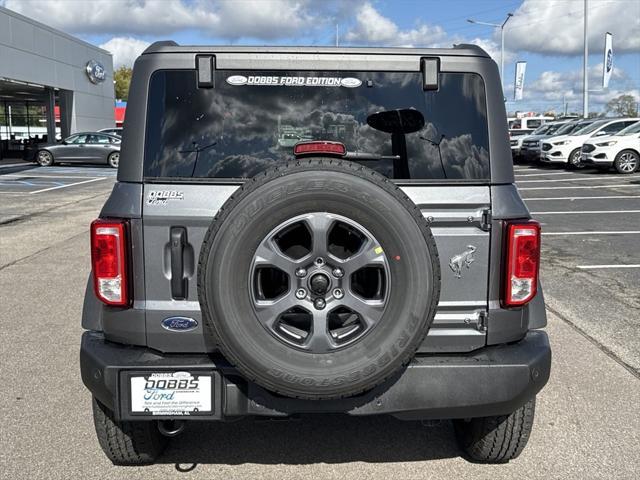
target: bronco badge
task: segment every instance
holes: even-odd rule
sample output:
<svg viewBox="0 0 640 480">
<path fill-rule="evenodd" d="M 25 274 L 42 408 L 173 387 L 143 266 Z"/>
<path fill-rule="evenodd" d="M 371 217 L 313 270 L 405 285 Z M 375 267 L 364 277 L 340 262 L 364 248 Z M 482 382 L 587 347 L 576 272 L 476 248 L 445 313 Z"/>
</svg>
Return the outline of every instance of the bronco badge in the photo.
<svg viewBox="0 0 640 480">
<path fill-rule="evenodd" d="M 472 245 L 468 245 L 465 251 L 450 258 L 449 265 L 457 279 L 462 277 L 462 271 L 463 267 L 470 268 L 470 266 L 474 261 L 473 253 L 476 251 L 476 247 Z"/>
</svg>

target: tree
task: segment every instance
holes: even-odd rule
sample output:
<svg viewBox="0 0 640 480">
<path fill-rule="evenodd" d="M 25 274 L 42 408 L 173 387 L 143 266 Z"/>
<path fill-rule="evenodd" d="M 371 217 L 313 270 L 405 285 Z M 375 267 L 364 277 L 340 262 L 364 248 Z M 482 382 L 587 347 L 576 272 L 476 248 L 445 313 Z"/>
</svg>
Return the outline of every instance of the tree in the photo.
<svg viewBox="0 0 640 480">
<path fill-rule="evenodd" d="M 607 113 L 614 113 L 618 116 L 636 116 L 638 113 L 638 104 L 636 99 L 631 95 L 627 94 L 623 94 L 611 100 L 607 103 L 606 108 Z"/>
<path fill-rule="evenodd" d="M 122 66 L 114 72 L 115 90 L 115 95 L 116 99 L 127 101 L 128 97 L 129 90 L 131 79 L 132 73 L 132 69 L 126 66 Z"/>
</svg>

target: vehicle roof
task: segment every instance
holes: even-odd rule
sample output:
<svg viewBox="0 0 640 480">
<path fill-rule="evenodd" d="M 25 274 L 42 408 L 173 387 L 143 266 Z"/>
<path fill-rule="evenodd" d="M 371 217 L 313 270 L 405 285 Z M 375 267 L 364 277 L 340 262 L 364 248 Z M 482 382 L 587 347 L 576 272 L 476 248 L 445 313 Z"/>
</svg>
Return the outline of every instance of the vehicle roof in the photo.
<svg viewBox="0 0 640 480">
<path fill-rule="evenodd" d="M 640 117 L 603 117 L 599 120 L 614 121 L 628 120 L 631 121 L 640 121 Z"/>
<path fill-rule="evenodd" d="M 75 132 L 69 135 L 69 137 L 77 135 L 82 135 L 97 134 L 106 136 L 111 137 L 117 139 L 119 139 L 119 137 L 114 135 L 112 135 L 103 131 L 82 131 L 80 132 Z"/>
<path fill-rule="evenodd" d="M 188 45 L 183 46 L 171 41 L 159 41 L 150 45 L 142 54 L 169 53 L 221 53 L 225 52 L 234 53 L 261 53 L 265 54 L 274 53 L 342 54 L 364 54 L 405 55 L 409 54 L 416 55 L 441 56 L 464 56 L 489 57 L 485 50 L 474 44 L 462 44 L 454 45 L 450 48 L 417 48 L 363 47 L 328 47 L 306 46 L 234 46 L 224 45 L 220 46 Z"/>
</svg>

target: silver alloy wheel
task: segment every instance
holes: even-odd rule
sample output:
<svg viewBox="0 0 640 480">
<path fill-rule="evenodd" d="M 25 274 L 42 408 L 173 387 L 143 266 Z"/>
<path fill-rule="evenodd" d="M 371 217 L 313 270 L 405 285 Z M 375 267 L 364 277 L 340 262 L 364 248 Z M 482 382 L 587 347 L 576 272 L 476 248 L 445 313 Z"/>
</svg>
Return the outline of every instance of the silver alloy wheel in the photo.
<svg viewBox="0 0 640 480">
<path fill-rule="evenodd" d="M 581 151 L 582 150 L 578 149 L 572 153 L 569 162 L 572 166 L 579 168 L 579 167 L 583 166 L 582 162 L 581 161 Z"/>
<path fill-rule="evenodd" d="M 39 151 L 38 154 L 37 161 L 39 165 L 44 166 L 50 166 L 53 162 L 53 158 L 50 152 L 46 151 L 42 150 L 44 151 Z"/>
<path fill-rule="evenodd" d="M 389 297 L 390 283 L 389 264 L 386 255 L 373 235 L 357 222 L 342 216 L 324 212 L 315 212 L 294 217 L 273 229 L 259 245 L 252 260 L 249 281 L 249 289 L 258 321 L 272 334 L 287 345 L 313 353 L 324 353 L 336 350 L 359 340 L 376 326 L 382 317 Z"/>
<path fill-rule="evenodd" d="M 120 154 L 118 152 L 114 152 L 109 155 L 108 160 L 109 165 L 113 167 L 113 168 L 117 168 L 119 164 L 119 158 Z"/>
<path fill-rule="evenodd" d="M 618 166 L 621 172 L 628 173 L 632 173 L 637 167 L 638 163 L 638 159 L 636 155 L 631 152 L 624 152 L 619 158 Z"/>
</svg>

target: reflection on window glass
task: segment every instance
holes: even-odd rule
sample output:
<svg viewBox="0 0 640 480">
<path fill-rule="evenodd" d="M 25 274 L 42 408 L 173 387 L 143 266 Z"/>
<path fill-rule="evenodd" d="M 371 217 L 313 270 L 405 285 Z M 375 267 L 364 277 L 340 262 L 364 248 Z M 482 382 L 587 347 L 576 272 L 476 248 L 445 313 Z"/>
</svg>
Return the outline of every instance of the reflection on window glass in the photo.
<svg viewBox="0 0 640 480">
<path fill-rule="evenodd" d="M 423 91 L 421 73 L 341 72 L 270 72 L 216 71 L 215 88 L 197 89 L 196 71 L 158 71 L 151 78 L 145 152 L 145 177 L 183 177 L 248 178 L 278 162 L 292 159 L 293 146 L 300 141 L 319 140 L 339 141 L 345 144 L 349 155 L 358 155 L 361 163 L 391 178 L 432 179 L 489 179 L 489 154 L 484 83 L 479 75 L 464 73 L 441 73 L 439 91 Z M 416 131 L 390 133 L 370 126 L 372 113 L 414 109 L 424 118 L 424 126 Z M 226 81 L 231 76 L 242 78 L 266 78 L 299 77 L 302 81 L 329 84 L 331 79 L 349 78 L 361 81 L 327 86 L 259 85 Z"/>
</svg>

